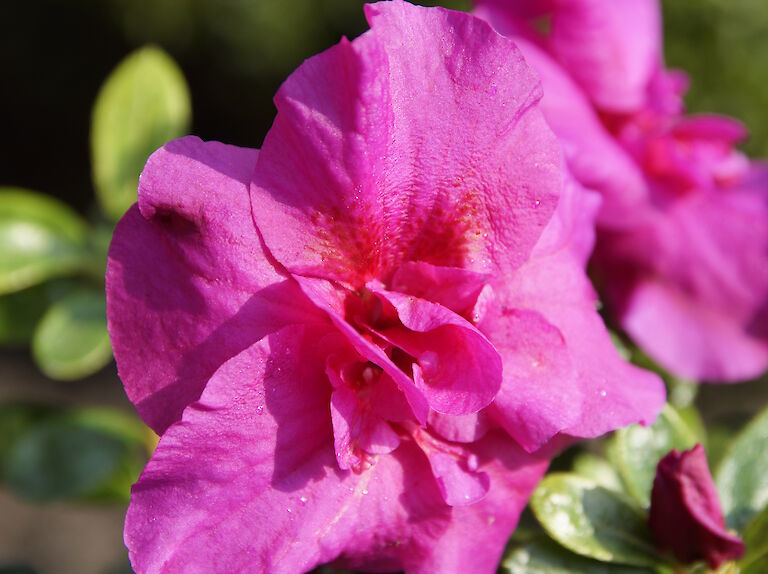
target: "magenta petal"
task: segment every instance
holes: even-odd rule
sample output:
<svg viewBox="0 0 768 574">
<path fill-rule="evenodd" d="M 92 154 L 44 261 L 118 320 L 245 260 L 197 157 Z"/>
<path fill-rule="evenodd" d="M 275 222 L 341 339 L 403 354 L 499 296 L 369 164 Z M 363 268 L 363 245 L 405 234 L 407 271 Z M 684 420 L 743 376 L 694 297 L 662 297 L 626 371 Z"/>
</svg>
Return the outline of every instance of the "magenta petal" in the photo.
<svg viewBox="0 0 768 574">
<path fill-rule="evenodd" d="M 359 354 L 380 367 L 384 370 L 404 394 L 416 418 L 422 423 L 426 423 L 429 407 L 428 403 L 423 393 L 415 384 L 413 380 L 395 365 L 382 349 L 364 337 L 346 321 L 343 315 L 344 299 L 348 292 L 326 280 L 298 276 L 296 279 L 304 293 L 321 309 L 326 312 L 339 331 L 344 335 Z"/>
<path fill-rule="evenodd" d="M 413 429 L 413 438 L 427 457 L 441 493 L 446 503 L 450 506 L 464 506 L 474 504 L 483 499 L 489 490 L 490 482 L 489 477 L 485 472 L 479 471 L 479 461 L 477 455 L 465 449 L 462 445 L 450 444 L 432 436 L 429 432 L 421 429 Z"/>
<path fill-rule="evenodd" d="M 525 260 L 555 208 L 560 186 L 560 147 L 535 106 L 541 95 L 539 83 L 511 41 L 497 36 L 486 23 L 467 14 L 416 7 L 400 1 L 366 6 L 372 30 L 350 43 L 345 41 L 304 63 L 284 84 L 275 98 L 278 116 L 264 143 L 251 185 L 255 219 L 271 252 L 291 273 L 337 280 L 358 288 L 371 279 L 385 280 L 405 261 L 421 261 L 443 267 L 460 267 L 482 273 L 515 268 Z"/>
<path fill-rule="evenodd" d="M 540 76 L 544 92 L 540 107 L 547 121 L 561 142 L 569 171 L 583 185 L 601 193 L 603 200 L 598 223 L 609 228 L 629 226 L 641 219 L 645 205 L 649 198 L 649 190 L 642 173 L 631 157 L 608 132 L 581 90 L 558 64 L 538 46 L 521 38 L 514 38 L 527 60 Z"/>
<path fill-rule="evenodd" d="M 407 573 L 430 574 L 437 572 L 476 573 L 493 573 L 497 571 L 503 550 L 531 493 L 548 466 L 547 454 L 539 453 L 532 455 L 527 454 L 512 440 L 502 432 L 494 431 L 473 445 L 470 452 L 477 457 L 480 470 L 490 477 L 490 487 L 485 497 L 474 505 L 453 507 L 451 526 L 434 539 L 430 554 L 424 558 L 418 569 L 406 569 Z"/>
<path fill-rule="evenodd" d="M 117 226 L 110 249 L 106 278 L 108 324 L 118 369 L 127 393 L 146 422 L 159 433 L 179 418 L 184 407 L 198 398 L 210 375 L 225 361 L 266 334 L 292 322 L 307 320 L 318 316 L 299 291 L 276 272 L 264 256 L 252 221 L 247 185 L 256 161 L 257 151 L 188 137 L 168 143 L 150 157 L 140 179 L 138 208 L 132 207 Z"/>
<path fill-rule="evenodd" d="M 263 572 L 290 573 L 310 570 L 319 564 L 335 560 L 363 570 L 405 571 L 410 574 L 454 570 L 492 574 L 527 498 L 548 464 L 545 456 L 526 456 L 513 442 L 498 435 L 472 446 L 481 471 L 493 477 L 486 499 L 472 506 L 453 509 L 444 504 L 425 456 L 409 441 L 389 455 L 376 457 L 372 465 L 358 474 L 338 470 L 333 452 L 328 402 L 331 388 L 324 374 L 324 358 L 329 352 L 321 332 L 287 329 L 272 335 L 225 363 L 210 380 L 199 402 L 187 407 L 182 420 L 168 429 L 133 492 L 124 534 L 136 572 Z"/>
<path fill-rule="evenodd" d="M 687 564 L 704 558 L 712 570 L 717 569 L 723 562 L 740 558 L 745 553 L 745 545 L 737 535 L 728 532 L 720 505 L 717 492 L 709 470 L 705 453 L 702 445 L 696 445 L 693 449 L 679 453 L 674 449 L 659 462 L 652 490 L 649 523 L 659 549 L 672 551 L 678 560 Z"/>
<path fill-rule="evenodd" d="M 487 412 L 484 410 L 479 412 L 466 415 L 457 416 L 447 415 L 431 411 L 428 418 L 429 426 L 436 434 L 444 439 L 452 442 L 469 443 L 477 441 L 484 437 L 485 435 L 493 425 Z"/>
<path fill-rule="evenodd" d="M 572 0 L 565 2 L 560 2 L 552 17 L 549 45 L 551 51 L 588 94 L 597 107 L 605 111 L 625 113 L 639 111 L 646 103 L 651 80 L 662 63 L 661 28 L 660 4 L 658 0 L 623 0 L 619 2 L 606 2 L 602 0 Z"/>
<path fill-rule="evenodd" d="M 359 467 L 364 461 L 364 453 L 375 454 L 386 454 L 394 450 L 400 444 L 400 439 L 390 426 L 375 413 L 364 409 L 359 402 L 355 393 L 351 390 L 342 386 L 334 390 L 331 396 L 331 413 L 336 457 L 340 468 L 344 470 Z"/>
<path fill-rule="evenodd" d="M 504 380 L 491 411 L 509 434 L 524 448 L 530 452 L 536 450 L 555 435 L 573 425 L 580 417 L 583 399 L 581 389 L 562 334 L 537 312 L 526 310 L 504 309 L 487 314 L 480 327 L 492 340 L 503 357 L 505 369 Z"/>
<path fill-rule="evenodd" d="M 391 290 L 407 294 L 439 304 L 464 317 L 471 310 L 488 278 L 486 275 L 459 268 L 439 267 L 422 262 L 407 262 L 396 271 L 391 280 Z"/>
<path fill-rule="evenodd" d="M 718 310 L 705 302 L 696 300 L 688 294 L 662 282 L 649 281 L 636 284 L 632 289 L 630 296 L 623 309 L 622 324 L 634 341 L 662 366 L 681 377 L 716 382 L 728 382 L 741 381 L 760 375 L 768 366 L 768 341 L 763 337 L 757 338 L 750 335 L 746 325 L 740 324 L 727 309 Z"/>
<path fill-rule="evenodd" d="M 608 300 L 624 328 L 653 359 L 678 376 L 711 381 L 737 381 L 757 376 L 768 367 L 768 333 L 763 325 L 768 302 L 768 205 L 768 183 L 754 174 L 739 187 L 711 192 L 698 192 L 678 199 L 656 214 L 647 226 L 624 236 L 605 236 L 596 254 L 596 266 L 606 278 Z"/>
<path fill-rule="evenodd" d="M 387 291 L 369 282 L 368 287 L 372 292 L 385 299 L 394 307 L 404 328 L 387 329 L 381 332 L 383 337 L 416 359 L 419 370 L 414 382 L 427 399 L 431 409 L 444 414 L 461 415 L 477 412 L 492 401 L 501 384 L 502 366 L 501 357 L 488 339 L 470 323 L 441 305 L 399 293 Z"/>
</svg>

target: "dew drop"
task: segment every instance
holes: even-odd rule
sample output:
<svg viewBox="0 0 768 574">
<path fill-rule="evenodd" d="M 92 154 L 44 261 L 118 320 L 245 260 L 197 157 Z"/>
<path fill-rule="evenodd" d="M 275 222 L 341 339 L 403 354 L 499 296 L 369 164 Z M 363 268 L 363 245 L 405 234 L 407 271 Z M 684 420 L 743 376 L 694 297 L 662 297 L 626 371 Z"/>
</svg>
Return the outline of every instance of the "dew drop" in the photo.
<svg viewBox="0 0 768 574">
<path fill-rule="evenodd" d="M 263 405 L 260 405 L 256 407 L 256 413 L 260 415 L 263 413 L 264 407 Z"/>
<path fill-rule="evenodd" d="M 300 499 L 299 499 L 302 505 L 306 504 L 307 500 L 307 497 L 303 496 L 301 496 Z"/>
<path fill-rule="evenodd" d="M 433 374 L 437 371 L 438 367 L 438 356 L 436 352 L 430 351 L 425 351 L 419 358 L 419 363 L 423 370 L 425 375 Z"/>
<path fill-rule="evenodd" d="M 541 202 L 540 199 L 535 199 L 534 203 L 534 207 L 538 207 L 539 206 Z"/>
<path fill-rule="evenodd" d="M 474 454 L 470 454 L 467 459 L 467 466 L 469 470 L 474 472 L 478 469 L 479 465 L 478 457 Z"/>
<path fill-rule="evenodd" d="M 601 390 L 603 391 L 600 391 L 600 395 L 601 397 L 605 397 L 607 396 L 607 392 L 605 390 Z"/>
<path fill-rule="evenodd" d="M 362 492 L 363 495 L 367 495 L 368 494 L 368 490 L 367 489 L 363 489 Z"/>
</svg>

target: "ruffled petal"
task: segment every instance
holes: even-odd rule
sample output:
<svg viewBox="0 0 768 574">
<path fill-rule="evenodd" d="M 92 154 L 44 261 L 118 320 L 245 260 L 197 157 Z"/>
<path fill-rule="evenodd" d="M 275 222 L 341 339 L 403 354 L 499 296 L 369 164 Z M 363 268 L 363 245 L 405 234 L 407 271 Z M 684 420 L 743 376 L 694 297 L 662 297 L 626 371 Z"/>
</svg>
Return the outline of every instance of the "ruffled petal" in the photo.
<svg viewBox="0 0 768 574">
<path fill-rule="evenodd" d="M 251 187 L 255 219 L 271 252 L 291 273 L 336 280 L 357 288 L 374 278 L 387 283 L 390 275 L 404 262 L 421 261 L 442 267 L 459 267 L 482 273 L 515 268 L 526 259 L 556 205 L 560 181 L 560 149 L 535 106 L 541 95 L 539 83 L 512 42 L 495 34 L 486 23 L 469 15 L 451 11 L 427 9 L 402 2 L 387 2 L 365 7 L 372 29 L 351 43 L 345 41 L 304 63 L 284 84 L 275 98 L 278 115 L 263 145 Z"/>
<path fill-rule="evenodd" d="M 490 341 L 469 322 L 441 305 L 411 296 L 385 290 L 369 282 L 368 289 L 393 306 L 403 326 L 377 331 L 382 337 L 415 359 L 414 365 L 416 386 L 425 396 L 431 409 L 444 414 L 461 415 L 474 413 L 489 405 L 500 388 L 502 373 L 502 360 Z"/>
<path fill-rule="evenodd" d="M 636 422 L 651 423 L 660 411 L 665 401 L 664 386 L 659 376 L 627 364 L 618 354 L 596 309 L 596 295 L 583 269 L 579 253 L 571 248 L 572 241 L 578 242 L 584 223 L 584 210 L 572 208 L 588 198 L 578 196 L 584 191 L 575 186 L 565 186 L 564 191 L 564 206 L 574 202 L 570 207 L 559 210 L 546 230 L 530 261 L 503 284 L 496 286 L 500 305 L 504 308 L 530 311 L 538 314 L 562 335 L 570 359 L 571 373 L 577 391 L 563 391 L 567 398 L 562 407 L 564 420 L 573 415 L 574 405 L 567 402 L 580 399 L 577 418 L 560 430 L 565 434 L 590 438 Z M 547 437 L 558 425 L 532 427 L 536 432 L 530 439 Z M 557 422 L 556 416 L 548 419 L 551 423 Z M 559 363 L 561 370 L 566 368 L 565 363 Z M 566 194 L 577 194 L 569 199 Z"/>
<path fill-rule="evenodd" d="M 222 363 L 268 333 L 290 323 L 319 317 L 297 288 L 278 274 L 264 255 L 252 220 L 247 185 L 256 162 L 257 151 L 188 137 L 168 143 L 150 157 L 140 179 L 138 207 L 132 207 L 117 226 L 110 249 L 106 278 L 108 324 L 119 373 L 128 395 L 146 422 L 159 433 L 180 417 L 184 407 L 198 398 L 209 377 Z"/>
<path fill-rule="evenodd" d="M 124 533 L 134 569 L 141 572 L 192 572 L 223 573 L 242 571 L 285 573 L 309 570 L 332 559 L 355 568 L 378 570 L 404 570 L 409 573 L 448 572 L 494 573 L 503 548 L 533 487 L 547 467 L 546 455 L 529 456 L 497 433 L 472 446 L 479 470 L 492 477 L 487 497 L 475 505 L 455 509 L 445 505 L 426 457 L 412 441 L 404 443 L 390 454 L 377 456 L 359 473 L 338 470 L 334 456 L 328 402 L 332 388 L 324 374 L 324 359 L 332 353 L 321 331 L 289 327 L 260 341 L 222 366 L 211 379 L 199 401 L 186 409 L 182 420 L 168 429 L 133 492 Z"/>
</svg>

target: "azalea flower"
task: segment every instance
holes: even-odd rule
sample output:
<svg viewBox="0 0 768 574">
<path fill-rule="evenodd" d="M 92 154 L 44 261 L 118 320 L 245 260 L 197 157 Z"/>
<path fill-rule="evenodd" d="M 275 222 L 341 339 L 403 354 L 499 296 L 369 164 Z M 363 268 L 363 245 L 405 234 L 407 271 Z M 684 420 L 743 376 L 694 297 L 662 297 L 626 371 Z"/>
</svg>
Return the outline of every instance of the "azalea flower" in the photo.
<svg viewBox="0 0 768 574">
<path fill-rule="evenodd" d="M 526 500 L 558 448 L 574 438 L 596 436 L 633 422 L 651 422 L 665 401 L 659 378 L 621 361 L 595 309 L 595 296 L 584 272 L 600 198 L 584 190 L 563 170 L 560 146 L 537 108 L 542 87 L 514 44 L 471 15 L 412 6 L 399 0 L 365 7 L 371 30 L 351 42 L 346 40 L 302 64 L 276 94 L 277 117 L 259 152 L 188 137 L 167 144 L 150 157 L 139 182 L 139 200 L 118 225 L 110 251 L 107 280 L 109 326 L 119 371 L 127 393 L 146 422 L 163 437 L 133 491 L 124 536 L 136 572 L 297 572 L 331 562 L 358 569 L 416 572 L 493 572 Z"/>
<path fill-rule="evenodd" d="M 598 216 L 598 239 L 591 267 L 606 304 L 626 332 L 652 359 L 677 376 L 700 380 L 728 382 L 753 378 L 768 368 L 768 206 L 768 179 L 764 165 L 753 163 L 733 147 L 747 136 L 743 126 L 732 120 L 716 116 L 683 116 L 682 98 L 688 79 L 680 72 L 663 68 L 659 3 L 655 0 L 636 0 L 607 3 L 594 0 L 479 0 L 478 14 L 491 22 L 499 31 L 515 39 L 528 62 L 539 72 L 545 90 L 540 108 L 563 145 L 569 169 L 582 185 L 600 192 L 604 204 Z"/>
<path fill-rule="evenodd" d="M 662 551 L 670 551 L 684 564 L 704 559 L 712 570 L 717 569 L 723 562 L 740 558 L 745 553 L 745 545 L 739 537 L 727 530 L 716 489 L 709 470 L 704 449 L 700 444 L 690 450 L 681 452 L 673 450 L 659 462 L 652 490 L 649 523 L 658 547 Z"/>
</svg>

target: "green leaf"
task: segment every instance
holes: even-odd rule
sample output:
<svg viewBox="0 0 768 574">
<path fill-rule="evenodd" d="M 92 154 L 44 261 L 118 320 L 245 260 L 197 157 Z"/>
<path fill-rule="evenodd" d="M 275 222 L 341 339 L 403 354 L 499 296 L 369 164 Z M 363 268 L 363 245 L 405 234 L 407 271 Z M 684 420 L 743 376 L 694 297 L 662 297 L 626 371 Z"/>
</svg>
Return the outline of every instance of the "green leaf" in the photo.
<svg viewBox="0 0 768 574">
<path fill-rule="evenodd" d="M 26 190 L 11 188 L 0 188 L 0 284 L 0 294 L 15 292 L 42 282 L 50 278 L 78 272 L 87 259 L 87 224 L 80 216 L 65 204 L 49 196 Z"/>
<path fill-rule="evenodd" d="M 7 454 L 19 438 L 36 424 L 50 416 L 52 409 L 44 406 L 23 404 L 4 404 L 0 406 L 0 478 L 2 478 L 4 471 L 4 463 L 7 459 Z"/>
<path fill-rule="evenodd" d="M 768 440 L 768 408 L 756 416 L 736 438 L 724 455 L 715 474 L 715 481 L 720 497 L 721 504 L 728 526 L 740 531 L 750 519 L 768 504 Z"/>
<path fill-rule="evenodd" d="M 689 426 L 674 408 L 667 403 L 654 424 L 649 427 L 634 425 L 616 432 L 613 440 L 608 449 L 608 454 L 618 471 L 629 495 L 646 509 L 650 503 L 650 493 L 659 460 L 672 449 L 685 450 L 693 447 L 699 440 L 696 431 Z"/>
<path fill-rule="evenodd" d="M 531 507 L 537 518 L 551 537 L 570 550 L 583 556 L 601 561 L 640 566 L 655 566 L 660 560 L 655 552 L 647 525 L 647 516 L 627 498 L 616 492 L 605 488 L 593 481 L 571 473 L 555 473 L 546 476 L 532 496 Z"/>
<path fill-rule="evenodd" d="M 540 537 L 523 545 L 512 548 L 506 553 L 499 570 L 500 574 L 654 574 L 653 568 L 629 566 L 614 564 L 607 564 L 580 556 L 572 553 L 547 538 Z"/>
<path fill-rule="evenodd" d="M 68 295 L 49 308 L 38 325 L 32 340 L 32 353 L 39 367 L 49 377 L 60 380 L 74 380 L 95 373 L 110 362 L 112 355 L 111 347 L 106 325 L 105 296 L 101 291 L 81 289 Z"/>
<path fill-rule="evenodd" d="M 765 574 L 768 570 L 768 507 L 765 507 L 758 515 L 754 517 L 744 530 L 742 537 L 746 547 L 746 551 L 745 556 L 737 562 L 742 574 Z"/>
<path fill-rule="evenodd" d="M 38 425 L 24 434 L 13 444 L 4 461 L 5 479 L 12 490 L 22 497 L 41 501 L 84 496 L 100 487 L 119 469 L 126 450 L 123 442 L 111 435 L 74 425 L 65 419 L 55 418 Z"/>
<path fill-rule="evenodd" d="M 146 47 L 132 53 L 122 61 L 107 79 L 100 91 L 93 109 L 91 139 L 93 177 L 99 202 L 107 215 L 116 221 L 136 201 L 138 177 L 149 155 L 168 141 L 187 133 L 191 114 L 190 96 L 183 74 L 175 63 L 165 52 L 155 47 Z"/>
<path fill-rule="evenodd" d="M 605 459 L 591 453 L 581 453 L 574 460 L 572 469 L 575 474 L 592 480 L 601 486 L 619 492 L 623 492 L 623 486 L 620 478 L 611 464 Z"/>
<path fill-rule="evenodd" d="M 8 405 L 0 407 L 0 476 L 18 495 L 40 501 L 74 498 L 96 501 L 128 501 L 131 486 L 137 479 L 148 458 L 147 428 L 135 417 L 114 409 L 99 407 L 71 410 L 64 410 L 38 405 Z"/>
<path fill-rule="evenodd" d="M 18 346 L 27 345 L 31 339 L 37 324 L 42 317 L 50 302 L 46 284 L 38 285 L 13 293 L 0 295 L 0 345 L 7 346 Z"/>
</svg>

